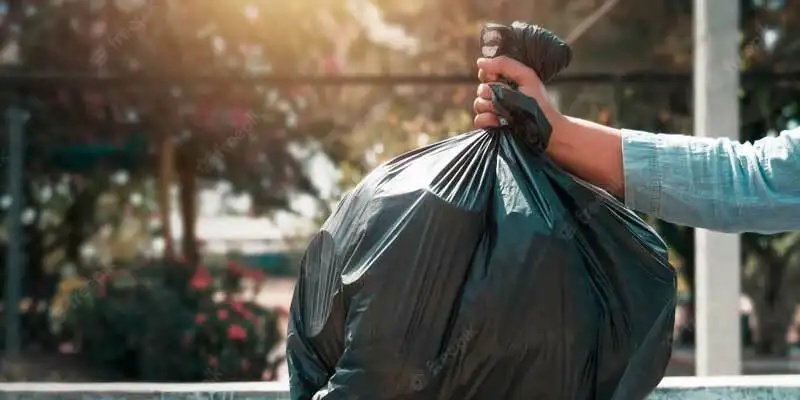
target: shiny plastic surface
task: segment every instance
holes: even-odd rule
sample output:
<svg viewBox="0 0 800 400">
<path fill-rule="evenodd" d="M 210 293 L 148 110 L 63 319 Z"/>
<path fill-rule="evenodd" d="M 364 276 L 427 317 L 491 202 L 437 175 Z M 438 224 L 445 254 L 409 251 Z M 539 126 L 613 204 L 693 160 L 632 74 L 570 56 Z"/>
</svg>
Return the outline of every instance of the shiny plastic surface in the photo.
<svg viewBox="0 0 800 400">
<path fill-rule="evenodd" d="M 288 348 L 292 399 L 642 399 L 659 383 L 670 357 L 676 290 L 676 274 L 668 263 L 666 245 L 648 225 L 606 192 L 577 180 L 560 169 L 508 127 L 488 131 L 478 130 L 402 155 L 370 173 L 340 204 L 308 246 L 292 303 Z M 503 104 L 512 111 L 519 105 Z"/>
</svg>

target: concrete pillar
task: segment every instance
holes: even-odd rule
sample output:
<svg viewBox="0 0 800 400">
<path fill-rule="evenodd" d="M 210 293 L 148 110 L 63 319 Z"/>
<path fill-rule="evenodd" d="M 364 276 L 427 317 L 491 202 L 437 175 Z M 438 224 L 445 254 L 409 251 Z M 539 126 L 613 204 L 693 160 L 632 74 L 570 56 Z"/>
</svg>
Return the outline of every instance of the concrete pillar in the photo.
<svg viewBox="0 0 800 400">
<path fill-rule="evenodd" d="M 23 198 L 24 158 L 24 126 L 28 118 L 28 113 L 13 105 L 6 113 L 9 145 L 9 163 L 7 171 L 8 191 L 12 201 L 8 216 L 8 246 L 6 264 L 6 295 L 4 308 L 5 318 L 5 356 L 7 360 L 13 361 L 20 355 L 22 347 L 22 340 L 20 328 L 20 312 L 19 308 L 23 280 L 24 258 L 24 244 L 22 218 L 24 209 Z"/>
<path fill-rule="evenodd" d="M 696 371 L 697 376 L 736 375 L 741 373 L 741 350 L 739 309 L 741 260 L 740 236 L 696 229 Z M 738 101 L 739 79 L 739 2 L 730 0 L 694 0 L 694 131 L 696 136 L 711 137 L 725 137 L 735 140 L 739 137 L 739 112 Z"/>
</svg>

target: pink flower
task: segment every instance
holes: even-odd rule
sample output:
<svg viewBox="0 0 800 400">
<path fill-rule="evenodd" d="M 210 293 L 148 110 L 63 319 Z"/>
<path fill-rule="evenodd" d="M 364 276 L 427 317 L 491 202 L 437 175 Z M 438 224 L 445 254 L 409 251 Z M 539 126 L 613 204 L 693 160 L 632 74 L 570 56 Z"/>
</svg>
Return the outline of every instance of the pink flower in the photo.
<svg viewBox="0 0 800 400">
<path fill-rule="evenodd" d="M 239 313 L 244 313 L 245 310 L 243 302 L 239 301 L 231 301 L 230 304 L 234 311 L 238 312 Z"/>
<path fill-rule="evenodd" d="M 202 324 L 207 320 L 207 316 L 205 314 L 199 313 L 197 315 L 196 313 L 195 320 L 196 324 Z"/>
<path fill-rule="evenodd" d="M 227 261 L 226 264 L 226 268 L 229 272 L 234 273 L 240 273 L 241 268 L 239 266 L 236 262 L 232 261 Z"/>
<path fill-rule="evenodd" d="M 217 316 L 219 320 L 224 321 L 228 319 L 228 311 L 223 309 L 221 309 L 217 311 Z"/>
<path fill-rule="evenodd" d="M 212 278 L 208 270 L 201 266 L 197 266 L 195 273 L 192 277 L 190 282 L 190 286 L 195 289 L 200 290 L 206 289 L 210 286 L 212 282 Z"/>
<path fill-rule="evenodd" d="M 244 341 L 247 337 L 247 333 L 244 328 L 236 324 L 232 324 L 234 325 L 229 326 L 227 330 L 227 335 L 229 339 L 239 341 Z"/>
</svg>

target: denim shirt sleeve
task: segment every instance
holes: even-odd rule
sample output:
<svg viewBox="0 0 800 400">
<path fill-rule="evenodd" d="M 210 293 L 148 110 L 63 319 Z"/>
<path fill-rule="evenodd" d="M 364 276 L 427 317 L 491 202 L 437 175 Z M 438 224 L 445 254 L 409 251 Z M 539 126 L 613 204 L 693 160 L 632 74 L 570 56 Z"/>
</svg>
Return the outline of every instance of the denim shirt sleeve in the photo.
<svg viewBox="0 0 800 400">
<path fill-rule="evenodd" d="M 625 181 L 625 202 L 628 207 L 674 223 L 726 232 L 748 232 L 771 233 L 800 230 L 800 128 L 782 132 L 779 136 L 765 138 L 753 143 L 740 143 L 720 138 L 702 138 L 682 135 L 656 134 L 638 131 L 623 130 L 623 161 Z"/>
</svg>

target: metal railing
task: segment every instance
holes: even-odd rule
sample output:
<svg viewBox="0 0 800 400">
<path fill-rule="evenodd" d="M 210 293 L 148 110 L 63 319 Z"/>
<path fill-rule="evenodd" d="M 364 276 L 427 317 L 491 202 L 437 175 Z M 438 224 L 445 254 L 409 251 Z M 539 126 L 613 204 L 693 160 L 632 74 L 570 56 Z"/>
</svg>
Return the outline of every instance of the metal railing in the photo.
<svg viewBox="0 0 800 400">
<path fill-rule="evenodd" d="M 37 73 L 0 73 L 0 89 L 35 87 L 71 86 L 88 87 L 127 85 L 146 86 L 150 85 L 181 84 L 249 84 L 339 86 L 360 85 L 382 86 L 444 84 L 466 84 L 477 83 L 476 74 L 427 75 L 383 75 L 373 74 L 351 75 L 286 75 L 264 74 L 214 75 L 173 75 L 129 74 L 122 75 L 108 74 L 75 74 Z M 565 73 L 556 77 L 551 84 L 573 83 L 578 84 L 648 84 L 657 85 L 688 84 L 692 82 L 692 72 L 631 71 L 625 72 Z M 743 71 L 741 75 L 741 85 L 795 83 L 800 82 L 800 71 Z"/>
</svg>

